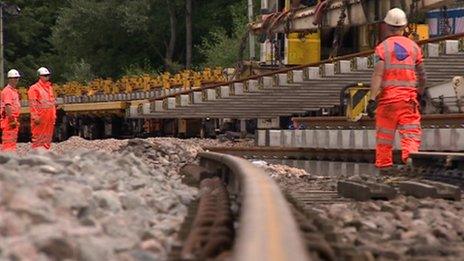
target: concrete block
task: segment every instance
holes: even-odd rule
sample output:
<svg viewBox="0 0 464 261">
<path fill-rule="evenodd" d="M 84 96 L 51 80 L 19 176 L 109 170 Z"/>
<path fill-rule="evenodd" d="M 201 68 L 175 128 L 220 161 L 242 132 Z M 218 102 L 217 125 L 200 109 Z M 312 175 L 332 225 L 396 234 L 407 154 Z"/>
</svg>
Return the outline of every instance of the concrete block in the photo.
<svg viewBox="0 0 464 261">
<path fill-rule="evenodd" d="M 287 85 L 288 83 L 288 75 L 285 73 L 281 73 L 283 74 L 277 74 L 277 86 Z"/>
<path fill-rule="evenodd" d="M 317 144 L 317 148 L 320 148 L 325 149 L 329 148 L 329 131 L 327 130 L 317 130 L 315 131 L 314 140 L 314 144 Z"/>
<path fill-rule="evenodd" d="M 249 80 L 248 83 L 248 92 L 255 92 L 259 91 L 259 84 L 257 80 Z"/>
<path fill-rule="evenodd" d="M 338 134 L 342 131 L 339 130 L 327 130 L 328 134 L 328 142 L 327 147 L 331 149 L 336 149 L 340 147 L 339 144 Z"/>
<path fill-rule="evenodd" d="M 181 95 L 180 96 L 180 106 L 188 106 L 190 103 L 190 96 L 187 94 L 183 94 Z"/>
<path fill-rule="evenodd" d="M 295 147 L 293 143 L 292 142 L 293 138 L 291 137 L 294 135 L 294 131 L 292 130 L 282 130 L 282 146 L 285 147 Z"/>
<path fill-rule="evenodd" d="M 421 183 L 426 183 L 424 184 L 430 185 L 436 188 L 437 190 L 437 198 L 459 201 L 461 200 L 461 189 L 457 186 L 452 185 L 440 182 L 431 181 L 425 180 L 421 180 Z"/>
<path fill-rule="evenodd" d="M 357 70 L 367 70 L 368 68 L 368 58 L 366 57 L 358 57 L 354 58 L 355 60 L 355 65 Z"/>
<path fill-rule="evenodd" d="M 193 92 L 193 103 L 195 104 L 202 103 L 203 101 L 203 95 L 201 91 L 197 91 Z"/>
<path fill-rule="evenodd" d="M 433 142 L 432 138 L 433 134 L 431 129 L 422 129 L 421 142 L 420 150 L 429 150 L 430 147 L 433 147 Z"/>
<path fill-rule="evenodd" d="M 439 151 L 444 150 L 448 150 L 451 144 L 451 136 L 450 138 L 451 133 L 451 129 L 434 129 L 434 133 L 433 138 L 435 142 L 434 147 L 432 150 L 437 150 Z"/>
<path fill-rule="evenodd" d="M 341 140 L 340 144 L 340 148 L 346 149 L 351 148 L 350 145 L 350 136 L 351 130 L 340 130 L 338 136 L 338 140 Z"/>
<path fill-rule="evenodd" d="M 370 192 L 369 188 L 365 185 L 350 181 L 339 181 L 337 184 L 337 191 L 340 196 L 354 199 L 358 201 L 366 201 L 370 199 Z"/>
<path fill-rule="evenodd" d="M 309 80 L 316 79 L 320 79 L 321 77 L 320 68 L 318 67 L 310 67 L 306 68 L 306 69 L 308 77 Z"/>
<path fill-rule="evenodd" d="M 221 86 L 217 89 L 219 89 L 220 95 L 221 98 L 225 98 L 230 96 L 230 87 L 228 86 Z"/>
<path fill-rule="evenodd" d="M 155 112 L 162 111 L 164 110 L 163 104 L 163 100 L 157 100 L 153 103 L 155 103 Z"/>
<path fill-rule="evenodd" d="M 387 185 L 375 183 L 368 182 L 346 181 L 341 181 L 337 183 L 337 191 L 341 196 L 354 199 L 360 201 L 365 201 L 371 199 L 384 199 L 389 200 L 395 198 L 397 193 L 394 188 Z"/>
<path fill-rule="evenodd" d="M 365 130 L 364 132 L 365 134 L 363 138 L 364 148 L 369 149 L 375 149 L 376 145 L 376 130 Z"/>
<path fill-rule="evenodd" d="M 260 146 L 267 146 L 266 140 L 267 132 L 266 130 L 258 130 L 257 133 L 257 145 Z"/>
<path fill-rule="evenodd" d="M 314 131 L 312 130 L 303 130 L 303 147 L 305 148 L 309 148 L 314 147 L 313 144 L 313 139 Z"/>
<path fill-rule="evenodd" d="M 426 49 L 427 47 L 427 51 L 428 57 L 438 57 L 440 54 L 439 49 L 440 51 L 439 44 L 435 43 L 428 43 Z"/>
<path fill-rule="evenodd" d="M 437 189 L 433 186 L 424 183 L 411 181 L 403 181 L 398 183 L 399 189 L 400 187 L 400 192 L 407 196 L 412 196 L 418 198 L 424 198 L 428 197 L 435 198 L 437 197 Z"/>
<path fill-rule="evenodd" d="M 302 70 L 293 70 L 293 82 L 296 83 L 300 83 L 304 81 L 304 74 Z"/>
<path fill-rule="evenodd" d="M 459 143 L 459 135 L 460 137 L 458 130 L 455 128 L 451 128 L 453 129 L 449 129 L 450 135 L 450 143 L 449 150 L 454 151 L 459 151 L 460 148 Z"/>
<path fill-rule="evenodd" d="M 243 95 L 244 91 L 244 84 L 242 83 L 234 83 L 234 95 Z"/>
<path fill-rule="evenodd" d="M 456 140 L 457 151 L 464 151 L 464 128 L 459 128 L 457 129 L 456 130 L 456 137 L 453 138 Z"/>
<path fill-rule="evenodd" d="M 282 131 L 280 130 L 269 130 L 269 146 L 273 147 L 281 147 L 282 145 Z"/>
<path fill-rule="evenodd" d="M 334 76 L 335 74 L 335 64 L 331 63 L 327 63 L 329 64 L 323 64 L 322 66 L 323 76 L 326 77 Z"/>
<path fill-rule="evenodd" d="M 142 114 L 145 114 L 143 115 L 151 113 L 151 104 L 150 102 L 146 102 L 142 104 Z"/>
<path fill-rule="evenodd" d="M 168 100 L 166 102 L 167 106 L 167 109 L 175 109 L 176 107 L 176 98 L 174 97 L 170 97 L 166 99 Z"/>
<path fill-rule="evenodd" d="M 338 62 L 338 72 L 342 74 L 345 73 L 350 73 L 351 71 L 351 61 L 347 60 L 342 60 Z"/>
<path fill-rule="evenodd" d="M 206 96 L 206 100 L 210 101 L 212 100 L 216 100 L 216 90 L 214 89 L 206 89 L 205 91 L 204 89 Z"/>
<path fill-rule="evenodd" d="M 457 40 L 445 40 L 445 54 L 457 54 L 459 51 L 459 41 Z"/>
<path fill-rule="evenodd" d="M 265 76 L 263 77 L 262 78 L 263 88 L 270 88 L 274 86 L 274 80 L 272 76 Z"/>
<path fill-rule="evenodd" d="M 352 136 L 353 138 L 353 146 L 352 148 L 356 149 L 360 149 L 364 148 L 363 137 L 364 139 L 364 130 L 352 130 L 353 132 Z"/>
<path fill-rule="evenodd" d="M 293 138 L 292 143 L 294 147 L 303 147 L 304 145 L 304 131 L 302 130 L 294 130 L 294 135 L 291 137 Z"/>
</svg>

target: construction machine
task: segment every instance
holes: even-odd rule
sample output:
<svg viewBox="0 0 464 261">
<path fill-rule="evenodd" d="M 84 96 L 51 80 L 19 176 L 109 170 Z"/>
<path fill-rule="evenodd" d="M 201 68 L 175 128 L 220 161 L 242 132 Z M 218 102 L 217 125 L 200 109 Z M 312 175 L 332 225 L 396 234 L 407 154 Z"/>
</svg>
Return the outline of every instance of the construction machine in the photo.
<svg viewBox="0 0 464 261">
<path fill-rule="evenodd" d="M 294 0 L 261 0 L 261 14 L 258 19 L 250 24 L 250 31 L 259 36 L 261 52 L 260 66 L 270 66 L 274 65 L 278 67 L 318 62 L 322 58 L 334 57 L 340 54 L 353 53 L 373 48 L 377 43 L 383 39 L 383 28 L 382 21 L 387 11 L 394 7 L 399 7 L 407 13 L 411 22 L 405 33 L 417 40 L 422 40 L 428 38 L 428 25 L 417 22 L 424 22 L 424 17 L 418 14 L 437 8 L 446 8 L 457 2 L 452 0 L 320 0 L 316 1 Z"/>
</svg>

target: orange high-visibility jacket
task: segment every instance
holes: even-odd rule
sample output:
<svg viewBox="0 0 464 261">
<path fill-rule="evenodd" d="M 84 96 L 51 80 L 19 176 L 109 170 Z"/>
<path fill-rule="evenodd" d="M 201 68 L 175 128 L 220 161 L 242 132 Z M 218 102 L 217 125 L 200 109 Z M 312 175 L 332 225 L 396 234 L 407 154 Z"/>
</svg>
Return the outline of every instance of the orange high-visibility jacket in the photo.
<svg viewBox="0 0 464 261">
<path fill-rule="evenodd" d="M 29 104 L 31 116 L 31 119 L 38 118 L 42 118 L 44 115 L 46 119 L 51 119 L 56 120 L 56 115 L 55 98 L 53 92 L 52 86 L 50 82 L 44 82 L 40 80 L 38 82 L 31 86 L 28 92 Z"/>
<path fill-rule="evenodd" d="M 14 88 L 9 85 L 7 85 L 1 92 L 1 101 L 0 112 L 2 116 L 2 118 L 6 117 L 6 114 L 5 109 L 6 105 L 10 105 L 11 107 L 12 115 L 14 118 L 18 118 L 20 114 L 20 103 L 18 91 Z"/>
<path fill-rule="evenodd" d="M 403 36 L 394 36 L 388 38 L 377 46 L 375 52 L 377 59 L 384 61 L 384 69 L 382 83 L 382 91 L 378 97 L 379 103 L 389 103 L 399 101 L 408 101 L 412 99 L 416 99 L 417 93 L 417 85 L 416 66 L 423 63 L 423 56 L 421 48 L 412 40 Z"/>
</svg>

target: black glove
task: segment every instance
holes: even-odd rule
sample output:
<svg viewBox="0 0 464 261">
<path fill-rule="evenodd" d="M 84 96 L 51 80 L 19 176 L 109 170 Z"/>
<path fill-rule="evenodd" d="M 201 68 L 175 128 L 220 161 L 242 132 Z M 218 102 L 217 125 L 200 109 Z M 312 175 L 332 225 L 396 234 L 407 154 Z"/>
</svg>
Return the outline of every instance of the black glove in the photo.
<svg viewBox="0 0 464 261">
<path fill-rule="evenodd" d="M 368 115 L 370 118 L 374 118 L 375 116 L 375 112 L 377 107 L 377 103 L 376 101 L 371 99 L 371 101 L 370 99 L 367 105 L 366 110 L 366 111 Z"/>
</svg>

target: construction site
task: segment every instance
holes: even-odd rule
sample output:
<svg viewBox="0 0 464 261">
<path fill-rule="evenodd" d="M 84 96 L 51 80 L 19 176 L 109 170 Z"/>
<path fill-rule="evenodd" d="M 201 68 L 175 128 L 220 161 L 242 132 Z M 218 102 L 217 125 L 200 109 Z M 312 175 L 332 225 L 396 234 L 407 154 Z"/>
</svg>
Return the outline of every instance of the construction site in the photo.
<svg viewBox="0 0 464 261">
<path fill-rule="evenodd" d="M 464 186 L 464 2 L 455 0 L 262 0 L 247 2 L 246 30 L 240 40 L 239 59 L 233 66 L 195 67 L 111 78 L 98 75 L 86 82 L 75 80 L 53 84 L 53 96 L 56 113 L 51 149 L 36 149 L 37 102 L 31 98 L 31 87 L 17 87 L 20 106 L 16 152 L 0 152 L 0 260 L 367 260 L 461 260 L 464 255 L 464 206 L 461 200 Z M 417 148 L 406 154 L 408 133 L 414 124 L 406 122 L 404 130 L 398 123 L 391 133 L 390 164 L 387 169 L 378 162 L 384 152 L 378 146 L 385 137 L 379 122 L 383 85 L 377 99 L 373 92 L 379 63 L 386 64 L 381 84 L 387 82 L 385 71 L 405 68 L 404 58 L 397 64 L 388 64 L 389 58 L 379 57 L 379 47 L 394 37 L 416 44 L 414 63 L 414 111 L 420 118 Z M 407 25 L 393 26 L 387 18 L 395 8 L 406 15 Z M 422 65 L 426 75 L 426 85 L 420 86 Z M 390 36 L 392 29 L 401 28 L 401 36 Z M 192 1 L 180 1 L 192 12 Z M 53 76 L 53 72 L 41 73 L 37 76 Z M 397 114 L 391 106 L 387 114 Z M 7 13 L 7 5 L 2 3 L 2 10 Z"/>
</svg>

